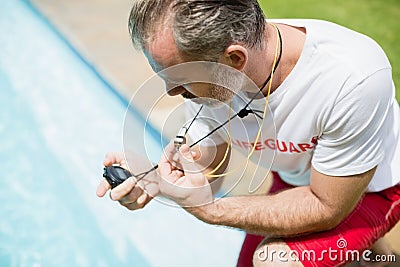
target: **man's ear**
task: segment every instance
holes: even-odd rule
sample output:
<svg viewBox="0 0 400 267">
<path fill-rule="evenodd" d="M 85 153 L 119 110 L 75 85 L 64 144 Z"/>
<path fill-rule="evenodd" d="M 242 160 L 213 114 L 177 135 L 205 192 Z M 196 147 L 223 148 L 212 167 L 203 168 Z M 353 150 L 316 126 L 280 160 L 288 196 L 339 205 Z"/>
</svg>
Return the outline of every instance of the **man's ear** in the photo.
<svg viewBox="0 0 400 267">
<path fill-rule="evenodd" d="M 225 64 L 227 64 L 232 67 L 240 71 L 242 71 L 244 68 L 247 62 L 248 58 L 248 52 L 246 48 L 240 45 L 231 45 L 226 48 L 226 49 L 223 56 L 224 58 L 223 60 Z"/>
</svg>

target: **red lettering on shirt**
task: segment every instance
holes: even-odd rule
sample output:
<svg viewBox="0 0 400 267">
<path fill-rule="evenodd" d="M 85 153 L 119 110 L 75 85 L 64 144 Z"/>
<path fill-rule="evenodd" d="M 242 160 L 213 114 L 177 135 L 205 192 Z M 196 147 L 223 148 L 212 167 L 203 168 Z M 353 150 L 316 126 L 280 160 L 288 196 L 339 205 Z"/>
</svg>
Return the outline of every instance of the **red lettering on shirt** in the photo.
<svg viewBox="0 0 400 267">
<path fill-rule="evenodd" d="M 313 146 L 309 144 L 305 143 L 301 143 L 297 145 L 299 146 L 299 148 L 304 152 L 308 151 L 306 150 L 309 149 L 313 149 Z"/>
<path fill-rule="evenodd" d="M 264 143 L 269 149 L 274 150 L 276 149 L 275 140 L 273 139 L 266 139 L 264 142 Z"/>
<path fill-rule="evenodd" d="M 286 143 L 283 141 L 276 140 L 277 147 L 280 152 L 286 152 L 288 149 Z"/>
<path fill-rule="evenodd" d="M 277 150 L 282 153 L 301 153 L 306 152 L 310 150 L 313 150 L 316 145 L 318 141 L 318 137 L 316 136 L 311 139 L 309 143 L 296 143 L 292 141 L 286 141 L 270 138 L 268 138 L 263 141 L 257 141 L 257 143 L 238 140 L 239 139 L 232 139 L 231 141 L 232 145 L 236 146 L 242 149 L 251 149 L 253 148 L 258 151 L 266 149 Z"/>
<path fill-rule="evenodd" d="M 296 148 L 294 143 L 292 142 L 290 142 L 289 145 L 289 149 L 290 153 L 295 153 L 293 152 L 297 153 L 299 153 L 301 152 L 297 149 Z"/>
<path fill-rule="evenodd" d="M 233 145 L 240 146 L 238 147 L 242 148 L 241 141 L 236 139 L 235 141 L 235 139 L 231 139 L 231 144 Z"/>
<path fill-rule="evenodd" d="M 313 138 L 312 136 L 311 143 L 313 143 L 315 146 L 317 144 L 318 140 L 318 136 L 314 136 Z"/>
<path fill-rule="evenodd" d="M 255 145 L 255 150 L 264 150 L 265 148 L 261 143 L 259 140 Z M 252 148 L 254 146 L 254 142 L 250 144 L 252 144 Z"/>
<path fill-rule="evenodd" d="M 243 141 L 241 142 L 244 148 L 252 148 L 252 147 L 251 143 Z"/>
</svg>

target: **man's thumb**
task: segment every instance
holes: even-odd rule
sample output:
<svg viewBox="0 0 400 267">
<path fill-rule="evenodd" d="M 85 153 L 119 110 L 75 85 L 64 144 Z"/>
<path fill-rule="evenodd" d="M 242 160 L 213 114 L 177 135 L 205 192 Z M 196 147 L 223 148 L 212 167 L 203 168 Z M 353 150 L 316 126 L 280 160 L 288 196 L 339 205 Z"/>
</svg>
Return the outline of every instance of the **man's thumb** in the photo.
<svg viewBox="0 0 400 267">
<path fill-rule="evenodd" d="M 181 163 L 185 173 L 185 175 L 195 187 L 205 185 L 204 179 L 205 179 L 203 175 L 198 169 L 195 163 L 195 161 L 192 152 L 187 144 L 186 144 L 182 146 L 181 146 L 179 151 L 180 151 L 182 158 L 182 159 Z"/>
</svg>

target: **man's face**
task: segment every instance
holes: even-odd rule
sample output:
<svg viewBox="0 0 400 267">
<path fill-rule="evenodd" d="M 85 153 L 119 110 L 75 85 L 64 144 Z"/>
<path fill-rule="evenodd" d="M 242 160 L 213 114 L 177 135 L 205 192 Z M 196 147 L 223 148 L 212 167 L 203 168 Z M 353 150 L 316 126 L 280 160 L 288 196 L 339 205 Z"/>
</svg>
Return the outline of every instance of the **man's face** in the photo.
<svg viewBox="0 0 400 267">
<path fill-rule="evenodd" d="M 164 29 L 161 31 L 157 32 L 157 38 L 151 41 L 145 50 L 145 54 L 152 68 L 164 81 L 166 85 L 166 90 L 169 95 L 173 96 L 178 95 L 182 95 L 185 99 L 189 99 L 199 104 L 202 104 L 213 107 L 219 106 L 230 101 L 234 97 L 235 92 L 217 84 L 227 84 L 227 79 L 229 79 L 229 75 L 223 71 L 212 71 L 210 68 L 196 69 L 191 70 L 198 75 L 198 72 L 204 72 L 204 75 L 208 75 L 207 82 L 193 82 L 185 80 L 189 75 L 185 75 L 191 71 L 183 68 L 182 71 L 176 71 L 173 73 L 167 71 L 163 71 L 170 67 L 189 62 L 184 60 L 175 44 L 171 29 Z M 238 84 L 238 88 L 234 88 L 236 92 L 240 85 Z M 178 77 L 180 76 L 187 76 L 185 77 Z"/>
</svg>

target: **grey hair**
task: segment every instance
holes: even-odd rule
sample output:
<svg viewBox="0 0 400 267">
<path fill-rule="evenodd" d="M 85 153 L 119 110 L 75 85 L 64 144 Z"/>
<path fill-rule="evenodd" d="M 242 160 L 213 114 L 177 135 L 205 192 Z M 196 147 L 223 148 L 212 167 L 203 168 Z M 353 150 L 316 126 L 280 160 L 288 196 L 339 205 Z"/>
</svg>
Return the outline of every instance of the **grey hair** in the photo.
<svg viewBox="0 0 400 267">
<path fill-rule="evenodd" d="M 144 49 L 149 42 L 154 38 L 160 25 L 171 27 L 176 45 L 181 53 L 188 58 L 199 60 L 217 61 L 229 45 L 234 44 L 241 44 L 251 48 L 260 48 L 263 44 L 266 20 L 257 0 L 135 0 L 129 18 L 129 30 L 133 43 L 136 48 Z"/>
</svg>

